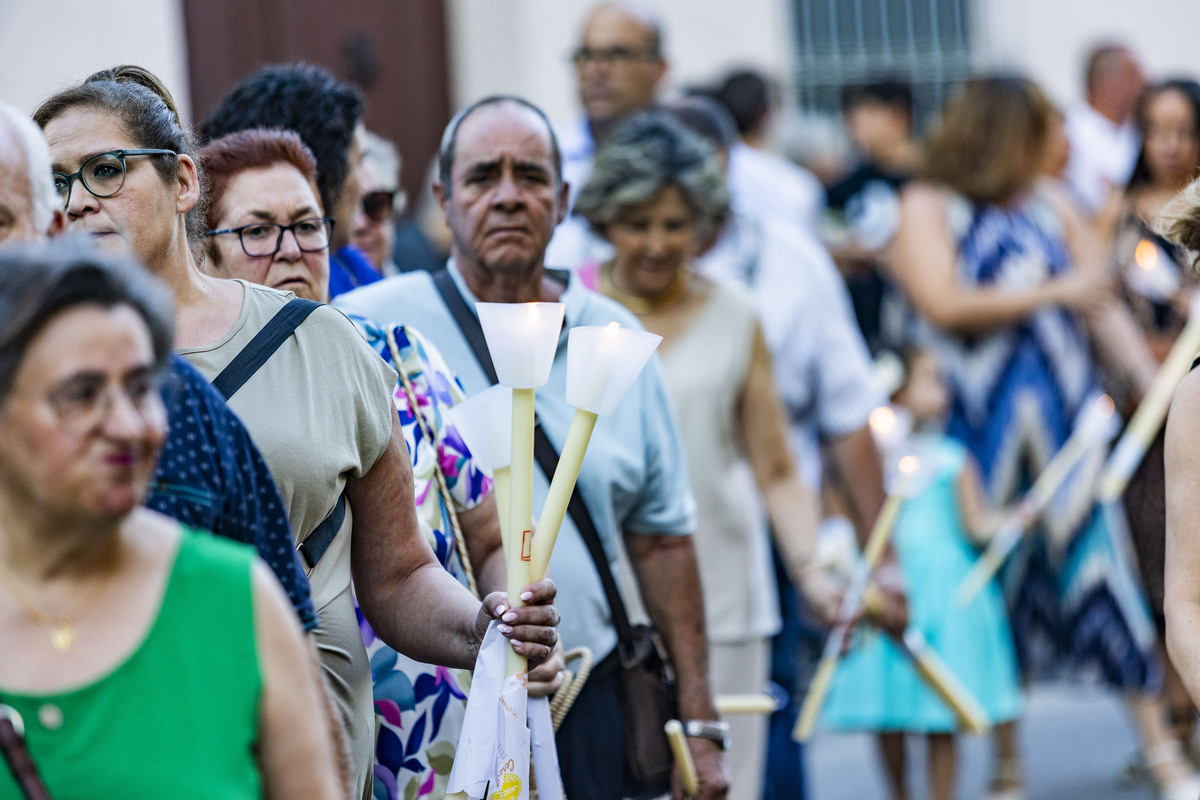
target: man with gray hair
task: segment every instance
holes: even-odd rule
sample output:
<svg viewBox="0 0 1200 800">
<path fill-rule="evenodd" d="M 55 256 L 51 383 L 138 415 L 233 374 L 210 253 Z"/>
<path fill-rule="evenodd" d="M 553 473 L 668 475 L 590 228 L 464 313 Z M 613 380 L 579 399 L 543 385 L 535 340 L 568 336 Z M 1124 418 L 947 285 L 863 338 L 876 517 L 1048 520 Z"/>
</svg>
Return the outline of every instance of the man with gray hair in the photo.
<svg viewBox="0 0 1200 800">
<path fill-rule="evenodd" d="M 597 423 L 576 487 L 576 509 L 565 519 L 551 559 L 551 572 L 559 588 L 560 636 L 565 648 L 587 646 L 597 662 L 556 736 L 566 795 L 574 800 L 625 798 L 621 664 L 625 641 L 620 641 L 609 588 L 630 603 L 639 594 L 663 639 L 677 674 L 679 712 L 699 774 L 701 800 L 724 798 L 727 787 L 722 749 L 727 728 L 718 718 L 708 682 L 708 649 L 698 571 L 692 540 L 695 512 L 679 433 L 656 358 L 639 378 L 614 414 Z M 334 304 L 346 312 L 419 328 L 455 367 L 468 395 L 494 384 L 495 377 L 474 309 L 474 302 L 563 302 L 565 321 L 548 384 L 536 394 L 537 414 L 546 447 L 561 451 L 575 410 L 565 403 L 567 333 L 572 327 L 618 324 L 640 329 L 639 321 L 623 307 L 584 288 L 575 276 L 545 269 L 545 252 L 552 233 L 565 214 L 568 189 L 562 175 L 562 153 L 544 112 L 521 98 L 494 95 L 462 110 L 448 125 L 439 154 L 439 179 L 433 188 L 452 232 L 452 255 L 444 271 L 406 273 L 337 297 Z M 534 508 L 541 508 L 548 490 L 548 470 L 534 470 Z M 633 578 L 626 583 L 622 556 L 626 556 Z M 619 576 L 606 586 L 601 572 Z"/>
<path fill-rule="evenodd" d="M 0 102 L 0 244 L 32 241 L 60 233 L 64 228 L 65 221 L 62 206 L 52 182 L 50 153 L 42 133 L 30 118 L 9 105 Z"/>
</svg>

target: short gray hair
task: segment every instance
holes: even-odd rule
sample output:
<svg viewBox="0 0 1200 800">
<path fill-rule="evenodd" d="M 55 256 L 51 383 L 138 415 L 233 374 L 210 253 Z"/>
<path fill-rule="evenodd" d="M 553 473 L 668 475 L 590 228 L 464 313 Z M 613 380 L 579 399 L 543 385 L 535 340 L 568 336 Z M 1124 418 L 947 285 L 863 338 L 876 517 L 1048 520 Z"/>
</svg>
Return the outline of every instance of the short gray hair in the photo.
<svg viewBox="0 0 1200 800">
<path fill-rule="evenodd" d="M 6 399 L 31 343 L 52 319 L 60 313 L 80 306 L 97 306 L 107 309 L 123 305 L 133 308 L 143 320 L 150 335 L 156 368 L 163 370 L 172 354 L 174 321 L 172 298 L 166 287 L 130 257 L 105 254 L 95 249 L 88 241 L 75 237 L 62 237 L 45 243 L 22 244 L 0 249 L 0 402 Z"/>
<path fill-rule="evenodd" d="M 520 96 L 504 94 L 497 94 L 487 96 L 472 103 L 458 112 L 446 126 L 441 139 L 438 154 L 438 176 L 446 197 L 451 196 L 452 186 L 452 173 L 459 129 L 464 121 L 477 111 L 492 106 L 510 105 L 526 109 L 534 113 L 546 127 L 551 148 L 551 158 L 553 163 L 556 185 L 561 186 L 563 181 L 563 160 L 558 139 L 553 126 L 545 112 L 535 104 Z"/>
<path fill-rule="evenodd" d="M 48 146 L 41 131 L 32 119 L 11 106 L 0 102 L 0 128 L 6 128 L 16 140 L 23 155 L 29 183 L 34 227 L 42 234 L 49 229 L 55 212 L 61 209 L 62 203 L 54 187 L 51 171 L 51 158 Z"/>
<path fill-rule="evenodd" d="M 591 174 L 576 200 L 574 212 L 583 217 L 600 233 L 624 211 L 646 204 L 666 187 L 675 186 L 697 217 L 701 227 L 720 224 L 728 214 L 730 201 L 723 171 L 714 148 L 685 127 L 667 112 L 656 110 L 637 115 L 618 127 L 597 151 Z"/>
</svg>

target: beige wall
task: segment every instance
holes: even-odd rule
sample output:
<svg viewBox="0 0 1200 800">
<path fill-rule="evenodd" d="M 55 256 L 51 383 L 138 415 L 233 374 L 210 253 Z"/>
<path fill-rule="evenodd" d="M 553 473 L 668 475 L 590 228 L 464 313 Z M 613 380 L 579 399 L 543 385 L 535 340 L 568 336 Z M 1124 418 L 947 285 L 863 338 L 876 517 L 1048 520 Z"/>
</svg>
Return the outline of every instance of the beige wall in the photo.
<svg viewBox="0 0 1200 800">
<path fill-rule="evenodd" d="M 452 104 L 455 108 L 489 93 L 504 91 L 522 94 L 543 107 L 554 121 L 565 124 L 579 112 L 574 93 L 573 69 L 567 59 L 576 45 L 582 21 L 596 0 L 447 0 L 451 58 Z M 786 0 L 657 0 L 647 5 L 658 11 L 664 22 L 666 51 L 671 63 L 668 85 L 713 79 L 730 66 L 753 65 L 783 77 L 790 61 L 790 35 Z"/>
<path fill-rule="evenodd" d="M 0 0 L 0 99 L 30 113 L 49 93 L 82 79 L 94 71 L 121 63 L 138 63 L 159 75 L 173 94 L 182 112 L 187 115 L 190 109 L 186 67 L 186 55 L 181 0 Z"/>
<path fill-rule="evenodd" d="M 1082 97 L 1082 69 L 1087 50 L 1097 41 L 1114 39 L 1126 42 L 1137 52 L 1150 79 L 1179 75 L 1200 78 L 1200 0 L 977 0 L 977 16 L 983 21 L 981 64 L 1021 67 L 1042 83 L 1058 103 L 1073 103 Z"/>
<path fill-rule="evenodd" d="M 1151 78 L 1177 74 L 1200 76 L 1200 0 L 975 0 L 974 18 L 979 67 L 1014 67 L 1029 73 L 1045 85 L 1058 102 L 1069 103 L 1079 99 L 1083 57 L 1089 46 L 1100 39 L 1119 38 L 1129 42 L 1140 56 Z M 448 0 L 453 105 L 457 106 L 495 90 L 521 93 L 543 106 L 555 121 L 568 121 L 577 113 L 571 69 L 567 58 L 577 39 L 580 23 L 595 0 Z M 650 0 L 664 18 L 672 84 L 710 79 L 731 65 L 751 64 L 785 77 L 792 59 L 791 0 Z"/>
<path fill-rule="evenodd" d="M 0 0 L 0 99 L 30 112 L 47 94 L 100 68 L 123 62 L 141 63 L 162 76 L 187 115 L 189 106 L 181 0 Z M 1122 37 L 1136 49 L 1152 77 L 1178 73 L 1200 76 L 1200 0 L 976 0 L 975 16 L 980 66 L 1017 66 L 1039 79 L 1061 103 L 1078 99 L 1081 63 L 1088 45 L 1101 38 Z M 567 122 L 577 113 L 571 68 L 567 61 L 592 0 L 446 0 L 450 33 L 452 100 L 455 107 L 492 91 L 520 92 L 543 106 L 556 121 Z M 711 79 L 730 66 L 748 63 L 785 77 L 791 60 L 790 0 L 650 0 L 665 21 L 667 50 L 672 62 L 669 84 Z"/>
</svg>

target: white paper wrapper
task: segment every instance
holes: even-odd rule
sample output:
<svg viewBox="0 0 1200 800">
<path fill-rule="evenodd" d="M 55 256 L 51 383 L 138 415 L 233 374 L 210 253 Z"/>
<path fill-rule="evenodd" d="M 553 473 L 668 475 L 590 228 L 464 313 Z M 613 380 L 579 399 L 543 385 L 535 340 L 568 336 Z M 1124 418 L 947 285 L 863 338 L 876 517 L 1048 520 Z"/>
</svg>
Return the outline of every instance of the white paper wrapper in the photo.
<svg viewBox="0 0 1200 800">
<path fill-rule="evenodd" d="M 539 800 L 564 800 L 549 698 L 542 697 L 528 699 L 528 719 L 532 744 L 532 755 L 533 767 L 538 789 Z"/>
<path fill-rule="evenodd" d="M 478 655 L 455 761 L 448 780 L 447 793 L 465 792 L 473 800 L 481 800 L 487 792 L 488 800 L 529 800 L 530 731 L 527 725 L 527 686 L 525 673 L 505 678 L 505 657 L 508 641 L 498 630 L 498 623 L 493 620 L 488 629 Z"/>
</svg>

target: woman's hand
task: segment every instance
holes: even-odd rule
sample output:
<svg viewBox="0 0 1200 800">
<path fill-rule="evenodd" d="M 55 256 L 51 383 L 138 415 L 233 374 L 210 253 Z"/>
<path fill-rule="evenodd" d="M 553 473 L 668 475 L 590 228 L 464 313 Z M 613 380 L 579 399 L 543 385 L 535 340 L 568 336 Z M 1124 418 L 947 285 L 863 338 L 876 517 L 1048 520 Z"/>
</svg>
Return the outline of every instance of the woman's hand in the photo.
<svg viewBox="0 0 1200 800">
<path fill-rule="evenodd" d="M 476 622 L 476 633 L 481 643 L 490 623 L 494 619 L 500 621 L 499 630 L 512 644 L 514 651 L 528 660 L 528 667 L 532 670 L 548 660 L 554 647 L 558 641 L 557 627 L 561 619 L 554 603 L 557 588 L 549 578 L 528 585 L 519 597 L 526 605 L 509 609 L 506 594 L 495 591 L 484 598 Z"/>
<path fill-rule="evenodd" d="M 1072 270 L 1070 272 L 1051 281 L 1048 285 L 1052 292 L 1052 296 L 1055 303 L 1075 311 L 1085 316 L 1101 311 L 1114 300 L 1114 284 L 1110 275 L 1096 271 Z"/>
<path fill-rule="evenodd" d="M 555 643 L 551 651 L 550 657 L 536 668 L 529 670 L 527 684 L 529 697 L 545 697 L 554 694 L 563 685 L 565 669 L 565 655 L 561 640 Z"/>
<path fill-rule="evenodd" d="M 823 567 L 815 563 L 808 563 L 801 569 L 796 582 L 802 593 L 808 609 L 816 616 L 817 620 L 822 626 L 831 627 L 837 622 L 844 594 L 844 582 L 836 579 Z"/>
</svg>

